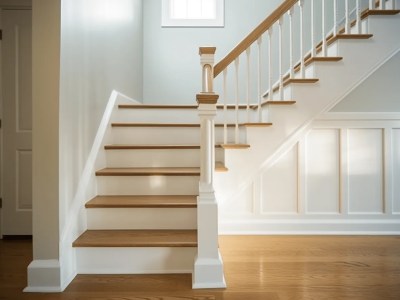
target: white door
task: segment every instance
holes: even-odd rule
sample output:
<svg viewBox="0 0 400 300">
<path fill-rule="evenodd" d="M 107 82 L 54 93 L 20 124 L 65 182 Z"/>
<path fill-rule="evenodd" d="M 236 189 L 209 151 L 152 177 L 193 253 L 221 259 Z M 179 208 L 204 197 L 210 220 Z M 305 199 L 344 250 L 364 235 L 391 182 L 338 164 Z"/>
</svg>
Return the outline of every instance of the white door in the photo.
<svg viewBox="0 0 400 300">
<path fill-rule="evenodd" d="M 2 144 L 3 148 L 2 171 L 2 196 L 3 200 L 2 219 L 2 235 L 32 235 L 32 110 L 31 41 L 32 24 L 31 10 L 3 9 L 1 16 L 1 20 L 3 32 L 3 39 L 1 45 L 2 78 L 3 138 Z"/>
</svg>

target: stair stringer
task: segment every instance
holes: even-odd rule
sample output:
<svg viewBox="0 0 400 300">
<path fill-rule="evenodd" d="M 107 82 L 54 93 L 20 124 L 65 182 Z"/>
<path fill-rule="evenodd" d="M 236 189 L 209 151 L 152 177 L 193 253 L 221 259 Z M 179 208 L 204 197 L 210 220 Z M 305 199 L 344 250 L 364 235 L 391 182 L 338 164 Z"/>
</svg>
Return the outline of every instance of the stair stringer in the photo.
<svg viewBox="0 0 400 300">
<path fill-rule="evenodd" d="M 264 110 L 274 125 L 269 128 L 247 128 L 247 143 L 251 145 L 250 149 L 239 151 L 225 151 L 225 163 L 230 172 L 216 175 L 215 186 L 217 198 L 221 204 L 220 211 L 229 206 L 232 198 L 240 202 L 239 194 L 250 193 L 257 195 L 260 191 L 260 186 L 259 178 L 262 170 L 271 165 L 284 153 L 292 147 L 308 132 L 314 119 L 320 114 L 329 110 L 343 99 L 388 60 L 400 51 L 400 37 L 395 29 L 400 27 L 400 15 L 393 16 L 369 16 L 368 21 L 369 32 L 373 34 L 373 38 L 366 40 L 338 40 L 332 46 L 337 47 L 339 56 L 343 56 L 343 61 L 332 63 L 316 63 L 312 65 L 313 71 L 320 81 L 313 85 L 307 85 L 293 84 L 289 87 L 292 98 L 297 103 L 293 106 L 274 107 L 268 110 Z M 255 201 L 246 213 L 251 216 L 258 204 Z M 221 213 L 220 220 L 221 225 L 226 221 Z M 246 212 L 241 215 L 245 216 Z"/>
<path fill-rule="evenodd" d="M 61 285 L 60 290 L 63 291 L 75 277 L 78 273 L 79 266 L 77 260 L 76 249 L 72 247 L 73 241 L 83 232 L 87 229 L 87 219 L 85 207 L 85 203 L 91 198 L 97 194 L 97 182 L 94 174 L 96 170 L 106 166 L 106 157 L 104 147 L 112 139 L 111 134 L 110 123 L 115 117 L 118 108 L 118 104 L 127 103 L 141 104 L 141 103 L 122 94 L 114 90 L 111 94 L 106 106 L 102 119 L 100 122 L 91 150 L 88 156 L 83 170 L 80 177 L 76 192 L 68 208 L 65 208 L 64 224 L 60 224 L 61 229 L 60 238 L 60 255 Z"/>
</svg>

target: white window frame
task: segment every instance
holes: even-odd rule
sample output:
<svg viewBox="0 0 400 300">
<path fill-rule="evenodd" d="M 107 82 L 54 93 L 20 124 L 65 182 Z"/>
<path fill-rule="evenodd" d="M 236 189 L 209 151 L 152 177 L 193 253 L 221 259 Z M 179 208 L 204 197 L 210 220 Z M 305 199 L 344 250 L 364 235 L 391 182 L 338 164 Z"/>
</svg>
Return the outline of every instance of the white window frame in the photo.
<svg viewBox="0 0 400 300">
<path fill-rule="evenodd" d="M 162 0 L 162 21 L 161 23 L 162 27 L 224 27 L 224 0 L 216 0 L 216 19 L 175 19 L 171 18 L 170 13 L 170 0 Z"/>
</svg>

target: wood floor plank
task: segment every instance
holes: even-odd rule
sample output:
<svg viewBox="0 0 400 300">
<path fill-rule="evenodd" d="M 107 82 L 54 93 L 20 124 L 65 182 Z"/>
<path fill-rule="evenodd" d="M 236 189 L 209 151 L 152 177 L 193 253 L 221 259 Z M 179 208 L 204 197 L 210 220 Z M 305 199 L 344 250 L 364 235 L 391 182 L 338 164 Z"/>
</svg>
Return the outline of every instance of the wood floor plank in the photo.
<svg viewBox="0 0 400 300">
<path fill-rule="evenodd" d="M 86 203 L 85 207 L 88 208 L 193 208 L 197 207 L 197 195 L 162 195 L 158 196 L 150 195 L 143 195 L 139 196 L 133 195 L 131 196 L 98 196 L 92 199 Z"/>
<path fill-rule="evenodd" d="M 0 299 L 15 300 L 101 300 L 116 299 L 139 300 L 147 299 L 154 300 L 163 300 L 167 297 L 175 297 L 179 300 L 187 299 L 208 300 L 213 297 L 218 300 L 309 300 L 313 299 L 334 300 L 400 300 L 400 236 L 220 236 L 219 241 L 228 289 L 192 290 L 192 276 L 188 274 L 104 275 L 78 275 L 63 293 L 22 293 L 27 284 L 27 268 L 32 259 L 32 241 L 0 241 Z"/>
<path fill-rule="evenodd" d="M 73 247 L 197 247 L 197 230 L 87 230 L 73 243 Z"/>
</svg>

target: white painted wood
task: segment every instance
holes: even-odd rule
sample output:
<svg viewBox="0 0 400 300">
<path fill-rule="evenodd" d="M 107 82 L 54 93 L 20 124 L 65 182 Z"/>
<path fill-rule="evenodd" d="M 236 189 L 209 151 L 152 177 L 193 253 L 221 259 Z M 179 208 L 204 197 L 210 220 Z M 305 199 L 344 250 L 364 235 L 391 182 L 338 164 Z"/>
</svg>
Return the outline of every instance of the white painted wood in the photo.
<svg viewBox="0 0 400 300">
<path fill-rule="evenodd" d="M 172 229 L 197 229 L 197 213 L 196 208 L 91 208 L 87 210 L 88 229 L 96 230 L 100 230 L 151 229 L 157 230 Z"/>
<path fill-rule="evenodd" d="M 155 150 L 151 149 L 144 149 L 142 150 L 106 150 L 107 167 L 200 167 L 200 149 L 159 149 Z M 224 153 L 223 149 L 219 148 L 216 151 L 216 161 L 220 162 L 224 162 Z"/>
<path fill-rule="evenodd" d="M 333 34 L 336 36 L 338 32 L 338 0 L 334 0 L 333 13 L 334 22 L 333 27 L 334 25 L 333 30 Z"/>
<path fill-rule="evenodd" d="M 298 188 L 297 184 L 298 180 L 297 175 L 297 148 L 295 147 L 283 155 L 277 163 L 264 173 L 262 175 L 262 213 L 269 214 L 296 214 L 298 210 Z"/>
<path fill-rule="evenodd" d="M 335 129 L 314 129 L 306 136 L 306 160 L 305 164 L 306 168 L 305 175 L 306 187 L 307 213 L 330 214 L 339 213 L 340 193 L 340 184 L 339 180 L 340 176 L 339 147 L 339 131 Z"/>
<path fill-rule="evenodd" d="M 383 191 L 383 133 L 381 129 L 350 129 L 348 132 L 348 161 L 349 179 L 349 213 L 383 213 L 384 206 Z"/>
<path fill-rule="evenodd" d="M 158 274 L 181 273 L 191 273 L 193 270 L 193 263 L 197 250 L 195 247 L 176 248 L 164 247 L 115 248 L 111 247 L 109 248 L 77 248 L 76 252 L 77 266 L 77 270 L 78 274 Z"/>
<path fill-rule="evenodd" d="M 224 126 L 223 139 L 224 144 L 227 144 L 228 142 L 228 134 L 227 130 L 228 116 L 227 103 L 228 99 L 227 92 L 227 70 L 226 68 L 223 72 L 223 95 L 224 113 L 224 118 L 223 122 Z"/>
<path fill-rule="evenodd" d="M 99 195 L 194 195 L 198 194 L 199 189 L 198 184 L 199 177 L 191 176 L 182 176 L 178 177 L 170 176 L 149 176 L 145 177 L 137 176 L 129 177 L 131 176 L 98 176 L 97 181 L 98 188 L 97 190 Z"/>
<path fill-rule="evenodd" d="M 251 63 L 250 61 L 251 49 L 250 46 L 247 50 L 246 48 L 246 80 L 246 122 L 250 123 L 250 103 L 251 91 L 250 87 L 251 83 Z"/>
<path fill-rule="evenodd" d="M 194 107 L 190 109 L 150 109 L 118 109 L 113 113 L 112 120 L 113 122 L 126 123 L 136 122 L 137 123 L 142 123 L 152 121 L 156 122 L 175 123 L 179 122 L 182 123 L 193 123 L 198 121 L 197 107 Z"/>
<path fill-rule="evenodd" d="M 300 25 L 299 23 L 300 29 L 300 68 L 301 66 L 300 74 L 301 74 L 300 78 L 304 78 L 305 77 L 305 73 L 304 54 L 304 12 L 303 14 L 304 6 L 304 0 L 299 0 L 298 5 L 299 3 L 300 11 Z"/>
<path fill-rule="evenodd" d="M 349 4 L 349 0 L 345 0 L 345 34 L 350 34 L 350 17 L 349 13 L 350 15 Z"/>
<path fill-rule="evenodd" d="M 400 214 L 400 183 L 399 185 L 400 179 L 400 128 L 395 128 L 397 129 L 393 129 L 392 134 L 393 144 L 392 153 L 393 165 L 392 163 L 393 173 L 393 213 L 398 214 Z"/>
<path fill-rule="evenodd" d="M 293 29 L 294 31 L 293 24 L 294 26 L 293 22 L 294 8 L 293 6 L 288 12 L 289 18 L 289 50 L 290 56 L 289 61 L 289 65 L 290 71 L 289 69 L 290 78 L 294 78 L 294 51 L 293 53 L 294 45 L 294 38 Z"/>
<path fill-rule="evenodd" d="M 2 174 L 3 196 L 3 215 L 2 234 L 7 235 L 28 235 L 32 234 L 32 157 L 32 84 L 31 69 L 32 65 L 31 54 L 32 49 L 31 32 L 31 10 L 2 10 L 2 28 L 4 33 L 2 43 L 2 59 L 3 75 L 8 74 L 2 77 L 3 103 L 3 159 Z"/>
<path fill-rule="evenodd" d="M 278 62 L 279 74 L 279 100 L 283 100 L 284 99 L 283 96 L 283 27 L 282 29 L 283 23 L 283 17 L 281 17 L 278 22 L 278 35 L 279 43 L 278 41 L 279 46 L 278 47 L 279 51 L 278 55 L 279 64 Z"/>
<path fill-rule="evenodd" d="M 258 63 L 257 72 L 258 70 L 257 85 L 257 108 L 258 122 L 262 122 L 262 109 L 261 105 L 262 99 L 262 36 L 259 36 L 261 37 L 257 40 L 258 58 L 257 65 Z M 247 122 L 251 122 L 249 118 Z"/>
<path fill-rule="evenodd" d="M 322 56 L 325 57 L 327 56 L 327 48 L 326 35 L 327 37 L 326 30 L 326 13 L 325 4 L 326 6 L 325 0 L 322 0 L 322 21 L 321 19 L 322 25 Z M 315 48 L 315 45 L 313 45 L 313 48 Z"/>
<path fill-rule="evenodd" d="M 201 127 L 201 131 L 200 142 L 201 146 L 200 153 L 200 170 L 199 193 L 197 200 L 197 229 L 198 249 L 192 277 L 192 288 L 222 288 L 226 287 L 223 268 L 223 262 L 218 247 L 218 204 L 214 190 L 215 150 L 215 131 L 214 120 L 216 113 L 216 104 L 199 104 L 199 115 Z M 238 69 L 238 58 L 235 63 L 237 71 Z M 238 132 L 235 134 L 238 139 Z M 238 123 L 235 127 L 238 128 Z M 238 77 L 236 83 L 238 84 Z M 236 103 L 236 110 L 238 109 Z"/>
<path fill-rule="evenodd" d="M 270 160 L 255 163 L 257 141 L 269 135 L 264 131 L 253 131 L 249 136 L 252 146 L 249 150 L 225 155 L 226 162 L 230 169 L 228 173 L 219 173 L 216 182 L 217 195 L 223 199 L 220 203 L 220 231 L 225 234 L 395 234 L 399 232 L 398 211 L 400 207 L 395 183 L 399 175 L 398 168 L 400 161 L 398 156 L 400 144 L 400 119 L 396 114 L 384 113 L 376 114 L 362 113 L 332 113 L 321 118 L 313 123 L 313 129 L 299 134 L 273 155 Z M 361 187 L 355 188 L 355 170 L 367 167 L 377 172 L 378 176 L 367 177 L 363 176 Z M 380 201 L 371 194 L 379 189 Z M 236 172 L 237 182 L 230 176 L 232 172 Z M 246 165 L 251 165 L 252 172 L 246 170 Z M 262 144 L 264 149 L 270 140 Z M 391 198 L 394 205 L 388 204 Z M 232 187 L 238 187 L 232 191 Z"/>
<path fill-rule="evenodd" d="M 273 100 L 273 71 L 272 62 L 273 60 L 272 55 L 273 57 L 272 50 L 272 37 L 273 31 L 272 26 L 268 31 L 268 90 L 269 88 L 268 98 L 269 100 Z M 267 117 L 267 121 L 269 120 Z"/>
<path fill-rule="evenodd" d="M 157 127 L 137 128 L 131 128 L 127 127 L 121 128 L 117 128 L 113 127 L 112 130 L 112 134 L 113 144 L 151 144 L 149 145 L 166 144 L 166 145 L 175 143 L 186 144 L 198 144 L 200 139 L 200 127 L 188 128 L 161 128 Z"/>
<path fill-rule="evenodd" d="M 374 5 L 375 1 L 373 0 L 369 0 L 369 9 L 372 10 L 374 9 Z"/>
<path fill-rule="evenodd" d="M 361 15 L 361 5 L 360 0 L 356 0 L 356 32 L 359 34 L 363 33 L 362 32 Z"/>
<path fill-rule="evenodd" d="M 239 143 L 239 102 L 240 94 L 239 87 L 240 83 L 239 78 L 239 58 L 238 56 L 235 60 L 235 110 L 236 114 L 235 127 L 235 143 Z"/>
<path fill-rule="evenodd" d="M 147 149 L 141 150 L 107 150 L 107 166 L 110 167 L 195 167 L 200 165 L 200 154 L 199 150 L 191 149 L 174 150 L 164 149 L 157 150 Z"/>
<path fill-rule="evenodd" d="M 316 46 L 315 39 L 315 9 L 314 0 L 311 0 L 310 15 L 311 33 L 311 56 L 314 57 L 315 57 L 316 53 L 315 44 Z"/>
</svg>

